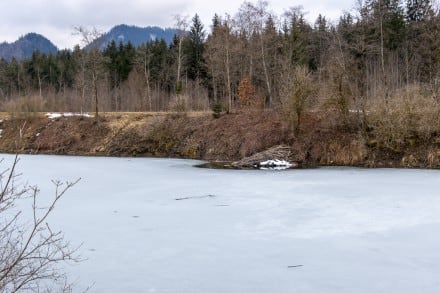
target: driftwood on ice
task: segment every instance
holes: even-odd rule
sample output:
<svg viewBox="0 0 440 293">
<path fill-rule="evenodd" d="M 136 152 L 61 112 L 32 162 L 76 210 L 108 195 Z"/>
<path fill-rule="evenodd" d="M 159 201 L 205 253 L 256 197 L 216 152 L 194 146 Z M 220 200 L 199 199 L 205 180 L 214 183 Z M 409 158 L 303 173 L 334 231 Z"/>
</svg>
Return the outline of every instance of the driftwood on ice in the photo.
<svg viewBox="0 0 440 293">
<path fill-rule="evenodd" d="M 273 162 L 273 165 L 280 164 L 289 167 L 293 167 L 297 165 L 297 164 L 289 162 L 289 158 L 291 154 L 291 147 L 280 145 L 282 146 L 276 146 L 268 149 L 264 151 L 242 159 L 238 161 L 232 163 L 232 167 L 245 168 L 257 168 L 264 167 L 264 165 L 270 165 L 266 167 L 271 167 L 270 162 Z M 290 163 L 292 165 L 286 165 Z"/>
</svg>

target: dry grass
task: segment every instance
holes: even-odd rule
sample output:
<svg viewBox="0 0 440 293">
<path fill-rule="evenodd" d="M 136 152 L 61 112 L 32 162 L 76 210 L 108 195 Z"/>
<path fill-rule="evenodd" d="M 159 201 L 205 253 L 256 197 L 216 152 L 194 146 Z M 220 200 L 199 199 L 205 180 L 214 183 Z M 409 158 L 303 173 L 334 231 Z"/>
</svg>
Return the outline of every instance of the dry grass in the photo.
<svg viewBox="0 0 440 293">
<path fill-rule="evenodd" d="M 4 102 L 1 107 L 4 111 L 8 112 L 11 118 L 34 118 L 38 117 L 40 112 L 44 109 L 46 105 L 46 101 L 42 97 L 38 96 L 27 96 L 25 97 L 21 97 Z"/>
<path fill-rule="evenodd" d="M 418 144 L 426 142 L 436 136 L 440 133 L 440 105 L 439 101 L 430 96 L 422 94 L 420 87 L 409 87 L 409 88 L 392 93 L 387 101 L 383 96 L 369 102 L 367 106 L 368 113 L 367 117 L 368 125 L 372 130 L 371 134 L 379 146 L 399 152 L 409 147 L 413 147 Z"/>
</svg>

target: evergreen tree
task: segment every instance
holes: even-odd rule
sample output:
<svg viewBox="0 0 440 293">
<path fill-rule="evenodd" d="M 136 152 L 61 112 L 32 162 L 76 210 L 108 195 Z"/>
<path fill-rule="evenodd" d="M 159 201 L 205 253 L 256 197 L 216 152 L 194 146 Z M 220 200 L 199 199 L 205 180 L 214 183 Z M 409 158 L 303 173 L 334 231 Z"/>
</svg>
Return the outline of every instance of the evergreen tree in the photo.
<svg viewBox="0 0 440 293">
<path fill-rule="evenodd" d="M 409 22 L 418 22 L 427 20 L 433 13 L 431 1 L 429 0 L 407 0 L 406 11 L 406 17 Z"/>
<path fill-rule="evenodd" d="M 433 82 L 438 73 L 437 69 L 439 65 L 438 59 L 439 53 L 439 21 L 438 16 L 433 12 L 431 1 L 427 0 L 408 0 L 406 15 L 408 23 L 408 46 L 407 50 L 408 67 L 410 69 L 407 75 L 408 82 L 420 81 L 429 83 Z"/>
<path fill-rule="evenodd" d="M 311 30 L 310 27 L 305 20 L 303 11 L 300 9 L 294 9 L 287 14 L 287 21 L 289 22 L 287 34 L 284 35 L 284 54 L 287 54 L 289 61 L 291 65 L 303 65 L 307 64 L 308 60 L 308 53 L 307 49 L 308 43 L 308 34 Z"/>
<path fill-rule="evenodd" d="M 384 24 L 384 28 L 385 46 L 391 50 L 395 50 L 402 46 L 402 45 L 405 40 L 407 32 L 407 27 L 406 27 L 404 10 L 399 0 L 386 0 L 385 3 Z"/>
<path fill-rule="evenodd" d="M 212 20 L 213 24 L 212 25 L 212 32 L 214 33 L 215 30 L 221 25 L 221 21 L 219 16 L 217 15 L 219 14 L 215 14 Z"/>
<path fill-rule="evenodd" d="M 119 67 L 118 61 L 119 57 L 118 49 L 114 40 L 112 40 L 107 46 L 105 50 L 103 51 L 103 55 L 108 58 L 107 67 L 109 74 L 112 88 L 114 88 L 118 87 L 120 82 Z"/>
<path fill-rule="evenodd" d="M 42 97 L 43 85 L 44 80 L 48 78 L 47 74 L 48 73 L 44 71 L 44 64 L 46 61 L 46 56 L 38 51 L 33 51 L 31 59 L 25 62 L 26 65 L 25 65 L 27 73 L 31 79 L 32 85 L 30 85 L 34 88 L 38 89 L 39 93 L 39 96 Z"/>
<path fill-rule="evenodd" d="M 74 84 L 76 68 L 72 53 L 68 50 L 62 50 L 57 53 L 56 58 L 58 73 L 57 84 L 58 82 L 58 90 L 66 90 L 66 88 L 73 88 Z"/>
<path fill-rule="evenodd" d="M 133 68 L 136 51 L 131 42 L 130 41 L 125 44 L 125 45 L 121 43 L 119 44 L 118 55 L 118 63 L 117 61 L 119 75 L 120 77 L 120 82 L 122 82 L 127 80 L 130 73 Z"/>
<path fill-rule="evenodd" d="M 110 74 L 110 78 L 112 82 L 113 88 L 119 87 L 122 82 L 126 80 L 133 67 L 136 50 L 130 42 L 124 45 L 121 41 L 117 48 L 115 41 L 112 41 L 103 52 L 103 55 L 108 58 L 107 67 Z"/>
<path fill-rule="evenodd" d="M 367 0 L 362 9 L 363 14 L 362 15 L 363 19 L 361 20 L 366 27 L 365 31 L 367 34 L 367 38 L 370 45 L 375 46 L 380 43 L 383 43 L 383 47 L 390 50 L 395 50 L 403 44 L 406 36 L 406 29 L 404 9 L 401 4 L 401 0 Z"/>
<path fill-rule="evenodd" d="M 205 34 L 204 27 L 197 13 L 192 20 L 192 24 L 190 27 L 186 49 L 187 53 L 187 68 L 188 78 L 193 80 L 202 79 L 206 79 L 207 75 L 207 71 L 205 61 L 203 56 L 205 47 Z"/>
<path fill-rule="evenodd" d="M 309 66 L 311 70 L 315 71 L 323 65 L 324 61 L 325 53 L 328 49 L 330 38 L 330 32 L 328 22 L 327 24 L 327 19 L 320 14 L 315 22 L 314 29 L 313 29 L 310 43 L 310 47 Z"/>
</svg>

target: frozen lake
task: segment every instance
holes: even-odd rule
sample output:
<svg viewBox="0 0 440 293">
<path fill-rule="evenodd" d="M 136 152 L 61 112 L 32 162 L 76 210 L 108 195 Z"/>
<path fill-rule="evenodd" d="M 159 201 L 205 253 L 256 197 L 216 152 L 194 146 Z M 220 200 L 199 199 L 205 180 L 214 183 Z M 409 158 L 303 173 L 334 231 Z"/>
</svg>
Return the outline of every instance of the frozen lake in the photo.
<svg viewBox="0 0 440 293">
<path fill-rule="evenodd" d="M 194 168 L 197 161 L 169 159 L 121 158 L 95 158 L 48 156 L 22 156 L 18 168 L 26 180 L 41 187 L 43 196 L 54 194 L 50 179 L 73 180 L 82 177 L 81 181 L 65 195 L 50 219 L 52 226 L 63 230 L 67 239 L 76 244 L 83 243 L 80 254 L 88 260 L 67 269 L 80 290 L 94 283 L 90 292 L 145 292 L 222 293 L 345 292 L 440 292 L 440 213 L 440 170 L 420 170 L 329 168 L 281 171 L 231 170 L 218 170 Z M 2 155 L 9 161 L 12 156 Z"/>
</svg>

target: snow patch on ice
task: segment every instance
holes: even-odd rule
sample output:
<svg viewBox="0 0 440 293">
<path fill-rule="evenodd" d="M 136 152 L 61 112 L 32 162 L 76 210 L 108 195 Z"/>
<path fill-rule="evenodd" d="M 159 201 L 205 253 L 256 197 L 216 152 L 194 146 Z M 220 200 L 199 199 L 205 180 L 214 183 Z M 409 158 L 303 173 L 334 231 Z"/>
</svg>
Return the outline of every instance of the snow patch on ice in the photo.
<svg viewBox="0 0 440 293">
<path fill-rule="evenodd" d="M 267 170 L 284 170 L 290 168 L 294 166 L 295 165 L 289 162 L 288 161 L 275 159 L 276 160 L 267 160 L 259 163 L 256 167 L 259 167 L 260 169 Z"/>
<path fill-rule="evenodd" d="M 89 114 L 81 113 L 46 113 L 47 118 L 52 119 L 54 119 L 62 117 L 71 117 L 76 116 L 81 117 L 92 118 L 93 116 Z"/>
</svg>

